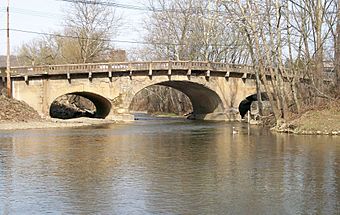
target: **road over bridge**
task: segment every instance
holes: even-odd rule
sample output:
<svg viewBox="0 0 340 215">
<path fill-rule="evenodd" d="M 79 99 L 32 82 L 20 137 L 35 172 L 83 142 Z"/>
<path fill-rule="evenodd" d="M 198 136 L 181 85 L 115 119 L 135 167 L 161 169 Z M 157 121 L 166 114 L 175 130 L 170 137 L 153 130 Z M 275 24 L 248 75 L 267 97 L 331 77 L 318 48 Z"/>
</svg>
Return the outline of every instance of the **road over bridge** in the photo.
<svg viewBox="0 0 340 215">
<path fill-rule="evenodd" d="M 12 68 L 12 80 L 13 98 L 24 101 L 38 111 L 42 116 L 49 117 L 51 104 L 60 96 L 71 94 L 82 96 L 92 101 L 96 107 L 96 117 L 120 120 L 127 119 L 133 119 L 129 111 L 129 107 L 133 98 L 138 92 L 151 85 L 160 85 L 172 87 L 186 94 L 191 100 L 195 117 L 199 119 L 224 120 L 233 119 L 229 112 L 237 108 L 239 104 L 245 97 L 256 93 L 255 78 L 253 66 L 205 62 L 171 61 L 154 61 L 152 62 L 131 62 L 57 65 L 28 67 L 18 67 Z"/>
</svg>

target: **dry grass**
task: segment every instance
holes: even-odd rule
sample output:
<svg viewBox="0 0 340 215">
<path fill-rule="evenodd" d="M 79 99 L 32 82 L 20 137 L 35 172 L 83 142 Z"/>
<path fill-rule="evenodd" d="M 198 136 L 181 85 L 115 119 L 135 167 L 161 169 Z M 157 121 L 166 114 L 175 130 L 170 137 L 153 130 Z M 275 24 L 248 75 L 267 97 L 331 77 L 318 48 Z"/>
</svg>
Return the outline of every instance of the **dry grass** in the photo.
<svg viewBox="0 0 340 215">
<path fill-rule="evenodd" d="M 340 100 L 332 102 L 315 107 L 311 108 L 299 117 L 295 116 L 291 118 L 291 122 L 289 124 L 296 128 L 294 130 L 300 131 L 328 133 L 335 132 L 340 132 Z"/>
</svg>

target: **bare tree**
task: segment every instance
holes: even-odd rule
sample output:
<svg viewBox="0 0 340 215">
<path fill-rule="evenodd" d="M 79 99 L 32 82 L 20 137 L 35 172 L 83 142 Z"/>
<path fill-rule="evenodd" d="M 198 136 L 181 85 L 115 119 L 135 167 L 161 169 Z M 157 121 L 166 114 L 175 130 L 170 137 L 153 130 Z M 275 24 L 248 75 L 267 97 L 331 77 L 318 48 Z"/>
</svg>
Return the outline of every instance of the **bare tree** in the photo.
<svg viewBox="0 0 340 215">
<path fill-rule="evenodd" d="M 54 64 L 57 60 L 59 56 L 58 53 L 58 46 L 52 36 L 46 36 L 40 39 L 35 39 L 23 45 L 20 49 L 18 54 L 20 63 L 24 65 L 39 65 Z"/>
<path fill-rule="evenodd" d="M 78 0 L 71 3 L 71 7 L 66 10 L 67 14 L 65 20 L 65 26 L 64 35 L 75 38 L 71 46 L 76 49 L 79 54 L 79 58 L 82 63 L 92 62 L 106 51 L 112 48 L 111 38 L 117 35 L 120 22 L 120 18 L 112 7 L 108 7 L 103 0 L 94 0 L 90 2 L 86 0 Z"/>
<path fill-rule="evenodd" d="M 231 20 L 225 13 L 221 0 L 150 0 L 150 7 L 154 12 L 146 22 L 147 34 L 145 40 L 152 45 L 147 47 L 148 52 L 153 54 L 149 58 L 156 59 L 193 60 L 244 63 L 249 55 L 244 52 L 244 44 L 240 37 L 243 38 L 239 31 L 233 31 L 234 25 Z"/>
<path fill-rule="evenodd" d="M 193 26 L 192 21 L 194 18 L 192 11 L 194 7 L 193 0 L 180 0 L 176 1 L 156 0 L 150 0 L 150 6 L 154 11 L 154 12 L 146 23 L 148 31 L 146 37 L 146 41 L 152 44 L 149 50 L 154 53 L 152 57 L 162 59 L 174 59 L 172 60 L 186 59 L 190 58 L 190 50 L 188 42 L 189 38 L 193 31 Z"/>
<path fill-rule="evenodd" d="M 113 49 L 112 38 L 118 34 L 119 26 L 120 28 L 121 19 L 115 12 L 114 8 L 107 6 L 103 0 L 96 0 L 92 1 L 82 0 L 75 0 L 70 3 L 72 5 L 65 10 L 64 29 L 59 32 L 55 32 L 22 46 L 19 53 L 25 64 L 30 64 L 34 63 L 35 65 L 44 64 L 73 63 L 87 63 L 102 60 Z"/>
</svg>

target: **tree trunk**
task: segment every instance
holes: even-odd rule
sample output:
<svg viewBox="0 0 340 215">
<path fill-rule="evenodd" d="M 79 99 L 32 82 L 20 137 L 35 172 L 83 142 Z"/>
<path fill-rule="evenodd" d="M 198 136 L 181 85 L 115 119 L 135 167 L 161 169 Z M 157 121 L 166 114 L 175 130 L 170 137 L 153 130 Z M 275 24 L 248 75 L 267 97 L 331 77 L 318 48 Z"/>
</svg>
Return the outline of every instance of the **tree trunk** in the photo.
<svg viewBox="0 0 340 215">
<path fill-rule="evenodd" d="M 336 34 L 337 34 L 336 38 L 336 42 L 335 59 L 335 63 L 336 79 L 337 77 L 336 84 L 338 89 L 340 89 L 340 0 L 338 0 L 338 2 L 337 7 L 338 5 L 337 12 L 337 19 Z"/>
<path fill-rule="evenodd" d="M 316 19 L 314 29 L 315 29 L 316 39 L 316 52 L 315 56 L 316 64 L 316 73 L 314 77 L 316 78 L 316 87 L 323 91 L 323 79 L 322 75 L 323 71 L 323 42 L 322 33 L 323 13 L 323 9 L 321 4 L 321 0 L 317 0 L 316 10 L 315 13 Z"/>
</svg>

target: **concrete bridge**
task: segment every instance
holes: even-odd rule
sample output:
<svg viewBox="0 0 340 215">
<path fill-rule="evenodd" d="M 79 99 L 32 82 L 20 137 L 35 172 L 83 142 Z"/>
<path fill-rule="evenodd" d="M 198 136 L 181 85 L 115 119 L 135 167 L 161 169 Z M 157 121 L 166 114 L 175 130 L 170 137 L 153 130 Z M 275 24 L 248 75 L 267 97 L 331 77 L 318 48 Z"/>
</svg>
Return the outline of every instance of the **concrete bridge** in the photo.
<svg viewBox="0 0 340 215">
<path fill-rule="evenodd" d="M 151 85 L 160 85 L 172 87 L 182 92 L 188 96 L 192 103 L 195 117 L 199 119 L 222 120 L 229 120 L 232 116 L 228 114 L 229 110 L 236 108 L 245 97 L 256 93 L 254 70 L 252 66 L 206 62 L 170 61 L 155 61 L 151 62 L 133 62 L 57 65 L 29 67 L 12 67 L 12 92 L 15 99 L 24 101 L 39 112 L 42 116 L 49 117 L 51 105 L 58 97 L 69 94 L 80 95 L 92 101 L 96 107 L 96 117 L 120 120 L 133 119 L 129 111 L 129 107 L 133 98 L 138 92 Z"/>
</svg>

